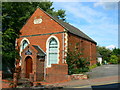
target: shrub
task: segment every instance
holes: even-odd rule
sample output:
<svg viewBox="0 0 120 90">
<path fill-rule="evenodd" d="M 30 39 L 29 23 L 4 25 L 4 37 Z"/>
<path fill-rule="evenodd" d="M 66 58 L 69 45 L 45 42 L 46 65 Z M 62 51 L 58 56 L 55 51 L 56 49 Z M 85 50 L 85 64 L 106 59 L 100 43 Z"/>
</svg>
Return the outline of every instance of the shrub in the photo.
<svg viewBox="0 0 120 90">
<path fill-rule="evenodd" d="M 67 55 L 66 59 L 68 66 L 68 74 L 76 74 L 83 73 L 89 71 L 89 66 L 90 62 L 86 59 L 88 58 L 85 58 L 81 57 L 82 53 L 81 53 L 76 49 L 73 51 L 69 51 L 69 49 Z"/>
<path fill-rule="evenodd" d="M 98 65 L 94 64 L 90 66 L 89 67 L 90 70 L 97 67 L 97 66 Z"/>
<path fill-rule="evenodd" d="M 101 65 L 98 61 L 96 64 L 97 66 L 101 66 Z"/>
<path fill-rule="evenodd" d="M 118 64 L 118 57 L 115 55 L 111 55 L 110 59 L 110 63 L 114 64 Z"/>
</svg>

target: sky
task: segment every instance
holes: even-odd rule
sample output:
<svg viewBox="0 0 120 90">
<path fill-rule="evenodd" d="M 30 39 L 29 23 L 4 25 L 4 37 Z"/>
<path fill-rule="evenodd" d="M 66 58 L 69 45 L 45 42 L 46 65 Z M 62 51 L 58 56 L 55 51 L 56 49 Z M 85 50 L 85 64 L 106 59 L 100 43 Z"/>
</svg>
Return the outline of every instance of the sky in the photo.
<svg viewBox="0 0 120 90">
<path fill-rule="evenodd" d="M 78 28 L 83 32 L 89 36 L 90 37 L 97 42 L 97 45 L 102 46 L 104 46 L 110 49 L 115 48 L 113 47 L 118 47 L 118 3 L 116 2 L 80 2 L 77 0 L 70 2 L 54 2 L 54 0 L 53 1 L 53 6 L 55 9 L 56 10 L 62 9 L 66 11 L 66 21 L 68 22 L 72 25 Z"/>
</svg>

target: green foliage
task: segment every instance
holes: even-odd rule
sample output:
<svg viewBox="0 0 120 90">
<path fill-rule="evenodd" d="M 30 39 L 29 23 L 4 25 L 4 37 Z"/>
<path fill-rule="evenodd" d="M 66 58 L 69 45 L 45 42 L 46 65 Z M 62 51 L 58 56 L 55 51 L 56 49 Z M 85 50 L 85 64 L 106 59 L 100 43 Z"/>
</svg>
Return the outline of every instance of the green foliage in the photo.
<svg viewBox="0 0 120 90">
<path fill-rule="evenodd" d="M 104 47 L 97 46 L 97 51 L 99 52 L 102 57 L 103 61 L 106 60 L 108 62 L 109 62 L 112 51 L 111 50 Z"/>
<path fill-rule="evenodd" d="M 54 11 L 52 14 L 53 16 L 57 16 L 58 19 L 65 21 L 65 15 L 66 17 L 65 12 L 65 10 L 59 9 L 61 10 L 56 11 L 58 12 Z"/>
<path fill-rule="evenodd" d="M 101 66 L 101 65 L 98 61 L 96 64 L 97 66 Z"/>
<path fill-rule="evenodd" d="M 89 67 L 90 70 L 97 67 L 97 64 L 94 64 L 90 66 Z"/>
<path fill-rule="evenodd" d="M 120 56 L 118 56 L 118 64 L 120 64 Z"/>
<path fill-rule="evenodd" d="M 118 64 L 118 57 L 115 55 L 111 55 L 110 59 L 110 63 L 114 64 Z"/>
<path fill-rule="evenodd" d="M 112 51 L 112 55 L 120 56 L 120 49 L 118 48 L 114 48 Z"/>
<path fill-rule="evenodd" d="M 112 50 L 108 49 L 104 47 L 97 46 L 97 51 L 102 55 L 103 61 L 103 63 L 106 59 L 106 61 L 111 63 L 114 64 L 120 63 L 120 49 L 119 48 L 115 48 Z"/>
<path fill-rule="evenodd" d="M 55 11 L 54 12 L 54 8 L 52 6 L 53 2 L 47 1 L 49 2 L 3 2 L 2 5 L 2 51 L 3 49 L 2 54 L 2 56 L 3 64 L 11 68 L 14 68 L 14 65 L 16 54 L 18 58 L 19 57 L 18 55 L 18 51 L 15 50 L 15 42 L 16 38 L 18 38 L 20 34 L 20 32 L 19 32 L 22 27 L 26 22 L 27 20 L 33 13 L 38 7 L 42 8 L 42 9 L 52 15 L 58 17 L 56 18 L 63 20 L 64 22 L 65 18 L 65 11 L 60 9 L 61 10 Z"/>
<path fill-rule="evenodd" d="M 68 66 L 68 74 L 76 74 L 83 73 L 89 71 L 89 67 L 88 67 L 90 63 L 86 58 L 81 57 L 82 53 L 81 53 L 76 49 L 73 51 L 69 51 L 69 49 L 67 55 L 66 59 Z"/>
<path fill-rule="evenodd" d="M 118 59 L 117 63 L 120 64 L 120 48 L 114 48 L 112 51 L 112 55 L 116 55 L 113 57 L 117 56 L 116 59 L 118 58 Z M 111 55 L 111 57 L 112 57 L 112 56 Z"/>
</svg>

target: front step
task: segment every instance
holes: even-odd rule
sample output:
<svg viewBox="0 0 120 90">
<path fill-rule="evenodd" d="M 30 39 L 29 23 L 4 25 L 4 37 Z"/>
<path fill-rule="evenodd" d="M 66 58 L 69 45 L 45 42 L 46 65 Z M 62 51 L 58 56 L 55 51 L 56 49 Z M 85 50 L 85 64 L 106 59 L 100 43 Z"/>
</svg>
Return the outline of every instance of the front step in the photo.
<svg viewBox="0 0 120 90">
<path fill-rule="evenodd" d="M 22 78 L 18 80 L 17 88 L 18 87 L 29 87 L 33 86 L 33 83 L 31 81 L 30 82 L 28 78 Z"/>
<path fill-rule="evenodd" d="M 27 78 L 21 78 L 17 81 L 20 82 L 22 83 L 23 82 L 28 82 L 30 80 Z"/>
</svg>

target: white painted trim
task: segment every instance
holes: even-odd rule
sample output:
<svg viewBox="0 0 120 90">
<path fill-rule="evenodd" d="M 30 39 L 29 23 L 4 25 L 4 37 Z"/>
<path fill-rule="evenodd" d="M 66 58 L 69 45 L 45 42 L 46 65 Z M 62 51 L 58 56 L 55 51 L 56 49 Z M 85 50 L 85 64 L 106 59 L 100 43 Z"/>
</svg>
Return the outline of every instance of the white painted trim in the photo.
<svg viewBox="0 0 120 90">
<path fill-rule="evenodd" d="M 68 44 L 68 35 L 69 34 L 65 33 L 65 52 L 67 52 Z"/>
<path fill-rule="evenodd" d="M 63 32 L 62 36 L 63 34 L 62 41 L 63 45 L 62 48 L 63 46 L 62 55 L 62 63 L 64 63 L 64 51 L 65 53 L 64 48 L 64 42 L 65 44 L 64 40 L 65 42 L 64 38 L 65 40 L 64 34 Z"/>
<path fill-rule="evenodd" d="M 29 44 L 30 44 L 29 40 L 27 38 L 23 38 L 20 43 L 20 50 L 19 54 L 22 58 L 21 54 L 22 50 L 22 44 L 25 39 L 28 43 Z M 22 65 L 22 61 L 20 59 L 19 65 L 21 66 Z"/>
<path fill-rule="evenodd" d="M 49 43 L 51 38 L 55 38 L 57 40 L 58 46 L 58 55 L 57 59 L 58 57 L 57 65 L 59 62 L 59 55 L 60 49 L 59 51 L 60 45 L 59 41 L 57 37 L 53 35 L 52 35 L 47 39 L 46 44 L 46 52 L 47 56 L 46 54 L 47 58 L 47 63 L 46 67 L 51 67 L 51 65 L 48 65 L 48 60 L 49 52 L 48 54 L 49 50 Z"/>
<path fill-rule="evenodd" d="M 67 57 L 67 54 L 68 50 L 67 52 L 68 48 L 68 33 L 65 33 L 65 47 L 64 45 L 65 49 L 64 52 L 65 50 L 65 57 Z M 65 62 L 67 61 L 65 60 L 64 60 Z"/>
<path fill-rule="evenodd" d="M 29 44 L 30 44 L 29 40 L 27 38 L 23 38 L 20 43 L 20 52 L 19 53 L 21 57 L 22 47 L 23 42 L 25 39 L 28 43 Z"/>
</svg>

